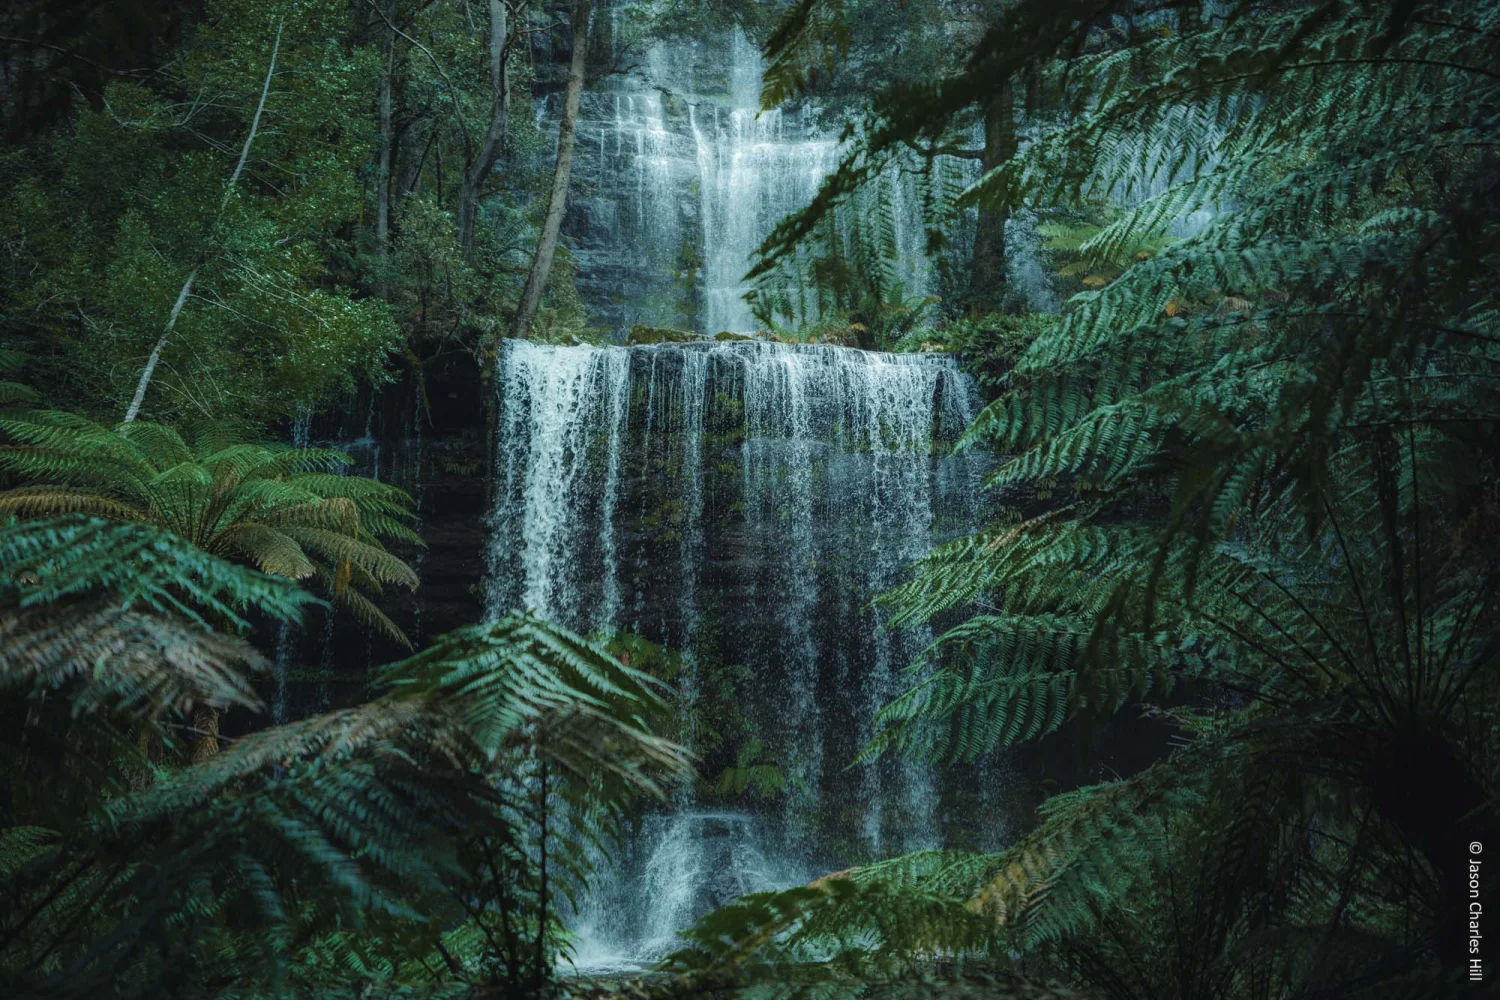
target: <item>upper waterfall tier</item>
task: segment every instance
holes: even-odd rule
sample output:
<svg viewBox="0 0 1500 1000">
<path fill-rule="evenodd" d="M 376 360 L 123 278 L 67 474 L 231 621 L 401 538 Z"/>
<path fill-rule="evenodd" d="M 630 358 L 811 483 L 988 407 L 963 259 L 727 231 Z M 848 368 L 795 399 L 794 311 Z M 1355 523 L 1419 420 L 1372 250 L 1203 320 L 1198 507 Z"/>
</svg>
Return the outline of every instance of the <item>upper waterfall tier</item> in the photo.
<svg viewBox="0 0 1500 1000">
<path fill-rule="evenodd" d="M 805 206 L 837 163 L 841 148 L 837 135 L 819 127 L 812 112 L 787 109 L 759 110 L 761 56 L 738 28 L 712 43 L 681 41 L 655 44 L 639 72 L 583 95 L 575 179 L 565 229 L 579 265 L 576 281 L 596 322 L 615 330 L 638 324 L 748 333 L 759 326 L 744 299 L 753 252 L 781 218 Z M 937 279 L 925 255 L 920 192 L 916 178 L 892 172 L 871 195 L 888 214 L 901 250 L 902 283 L 909 295 L 928 295 Z"/>
</svg>

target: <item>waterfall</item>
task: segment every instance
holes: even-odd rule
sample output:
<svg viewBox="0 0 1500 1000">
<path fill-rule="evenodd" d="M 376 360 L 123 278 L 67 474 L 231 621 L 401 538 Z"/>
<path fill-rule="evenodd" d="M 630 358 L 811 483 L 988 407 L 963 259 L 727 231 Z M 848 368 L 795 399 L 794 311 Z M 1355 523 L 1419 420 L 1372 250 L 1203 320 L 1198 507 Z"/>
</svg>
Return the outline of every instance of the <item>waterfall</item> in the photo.
<svg viewBox="0 0 1500 1000">
<path fill-rule="evenodd" d="M 619 610 L 618 572 L 613 513 L 617 500 L 626 367 L 630 353 L 624 349 L 579 350 L 512 341 L 505 345 L 506 356 L 500 367 L 499 452 L 497 464 L 502 471 L 500 502 L 493 516 L 497 530 L 520 539 L 515 549 L 491 547 L 491 578 L 518 577 L 522 582 L 520 593 L 505 603 L 581 627 L 612 625 Z M 588 464 L 598 461 L 602 450 L 607 474 L 597 501 L 607 516 L 598 521 L 597 553 L 602 563 L 591 576 L 605 585 L 592 617 L 581 619 L 580 578 L 585 569 L 574 550 L 572 535 L 582 523 L 594 523 L 582 506 L 594 499 L 585 489 Z M 489 611 L 493 617 L 503 611 L 498 590 L 493 587 Z M 501 566 L 497 561 L 502 553 L 515 565 Z M 605 438 L 602 449 L 598 440 L 601 427 Z"/>
<path fill-rule="evenodd" d="M 579 923 L 594 952 L 645 954 L 718 898 L 703 887 L 712 878 L 765 887 L 883 852 L 937 846 L 941 791 L 928 768 L 891 759 L 863 765 L 852 781 L 842 770 L 869 734 L 873 712 L 901 687 L 901 671 L 932 638 L 926 630 L 887 630 L 870 602 L 943 536 L 975 524 L 978 468 L 972 455 L 948 456 L 948 446 L 975 413 L 977 393 L 951 359 L 938 354 L 895 355 L 819 346 L 707 341 L 635 347 L 562 347 L 506 341 L 497 366 L 497 487 L 489 549 L 491 615 L 522 606 L 577 629 L 607 631 L 624 625 L 680 653 L 681 740 L 733 762 L 725 733 L 700 748 L 693 727 L 712 681 L 721 700 L 726 677 L 736 678 L 732 694 L 789 780 L 787 792 L 731 821 L 685 792 L 643 826 L 601 893 Z"/>
<path fill-rule="evenodd" d="M 574 929 L 578 942 L 571 961 L 575 968 L 595 972 L 634 967 L 663 958 L 679 946 L 676 934 L 698 916 L 746 894 L 787 888 L 807 882 L 809 873 L 781 856 L 766 822 L 746 813 L 690 810 L 648 817 L 637 841 L 647 849 L 626 853 L 615 865 L 610 879 L 585 904 Z"/>
<path fill-rule="evenodd" d="M 838 131 L 819 124 L 816 107 L 759 110 L 762 63 L 760 50 L 737 26 L 706 47 L 680 40 L 652 45 L 640 71 L 585 94 L 580 118 L 579 175 L 589 180 L 571 199 L 566 231 L 579 265 L 576 281 L 592 317 L 604 327 L 621 330 L 637 324 L 719 332 L 751 332 L 758 324 L 744 299 L 755 250 L 779 220 L 807 205 L 846 148 Z M 909 297 L 935 294 L 937 271 L 927 259 L 923 204 L 926 199 L 917 171 L 890 170 L 857 209 L 889 214 L 900 258 L 892 263 Z"/>
</svg>

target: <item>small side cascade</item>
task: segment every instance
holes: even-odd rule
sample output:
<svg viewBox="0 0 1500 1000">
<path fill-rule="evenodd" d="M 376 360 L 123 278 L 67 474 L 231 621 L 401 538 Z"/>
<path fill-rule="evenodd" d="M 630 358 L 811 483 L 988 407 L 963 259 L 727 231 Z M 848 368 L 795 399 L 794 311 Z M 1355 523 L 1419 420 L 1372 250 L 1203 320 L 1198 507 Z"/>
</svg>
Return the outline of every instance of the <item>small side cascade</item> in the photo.
<svg viewBox="0 0 1500 1000">
<path fill-rule="evenodd" d="M 977 410 L 977 392 L 949 357 L 932 354 L 895 355 L 824 346 L 707 340 L 636 347 L 562 347 L 506 341 L 497 368 L 496 502 L 491 514 L 489 612 L 525 608 L 581 631 L 628 631 L 675 652 L 682 741 L 699 751 L 697 721 L 733 674 L 734 696 L 787 781 L 784 792 L 742 814 L 714 812 L 689 790 L 678 793 L 665 813 L 647 818 L 576 923 L 596 957 L 651 954 L 723 895 L 788 883 L 877 854 L 935 846 L 940 840 L 941 789 L 928 767 L 891 759 L 844 769 L 870 734 L 874 712 L 902 687 L 902 671 L 932 639 L 925 629 L 888 629 L 871 601 L 937 543 L 976 524 L 980 464 L 949 447 Z"/>
</svg>

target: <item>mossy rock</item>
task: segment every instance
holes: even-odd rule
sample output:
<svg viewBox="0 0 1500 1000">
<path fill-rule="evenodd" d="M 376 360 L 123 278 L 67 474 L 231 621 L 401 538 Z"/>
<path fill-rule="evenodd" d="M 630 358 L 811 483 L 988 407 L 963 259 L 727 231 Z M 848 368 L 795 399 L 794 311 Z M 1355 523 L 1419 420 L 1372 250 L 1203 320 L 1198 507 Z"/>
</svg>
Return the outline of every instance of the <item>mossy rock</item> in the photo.
<svg viewBox="0 0 1500 1000">
<path fill-rule="evenodd" d="M 721 331 L 713 336 L 713 340 L 722 342 L 743 341 L 753 341 L 757 339 L 754 335 L 738 333 L 727 331 Z"/>
<path fill-rule="evenodd" d="M 628 346 L 668 343 L 683 343 L 696 342 L 705 339 L 702 335 L 686 331 L 665 328 L 636 325 L 631 328 L 626 341 Z"/>
<path fill-rule="evenodd" d="M 844 327 L 831 327 L 820 330 L 810 336 L 807 342 L 833 346 L 859 348 L 863 346 L 862 342 L 867 333 L 867 328 L 862 324 L 854 323 Z"/>
</svg>

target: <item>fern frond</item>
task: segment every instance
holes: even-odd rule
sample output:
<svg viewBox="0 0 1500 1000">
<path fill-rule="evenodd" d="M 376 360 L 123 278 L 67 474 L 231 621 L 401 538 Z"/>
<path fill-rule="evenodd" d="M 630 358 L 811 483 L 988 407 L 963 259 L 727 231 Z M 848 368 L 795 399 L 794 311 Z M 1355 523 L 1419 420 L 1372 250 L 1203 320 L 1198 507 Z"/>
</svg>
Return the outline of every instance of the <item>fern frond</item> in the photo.
<svg viewBox="0 0 1500 1000">
<path fill-rule="evenodd" d="M 124 607 L 142 607 L 161 613 L 175 612 L 204 627 L 219 621 L 247 631 L 250 623 L 242 616 L 251 609 L 280 621 L 296 620 L 307 605 L 319 603 L 292 583 L 224 562 L 151 525 L 117 524 L 77 515 L 36 522 L 14 522 L 0 527 L 0 598 L 11 598 L 22 608 L 39 607 L 90 593 L 109 593 Z"/>
<path fill-rule="evenodd" d="M 63 691 L 76 715 L 106 712 L 131 717 L 158 717 L 168 712 L 183 713 L 197 706 L 260 708 L 260 703 L 246 677 L 269 668 L 264 659 L 243 641 L 220 635 L 181 617 L 134 611 L 95 601 L 0 611 L 0 641 L 6 649 L 0 672 L 0 686 L 29 695 Z"/>
</svg>

